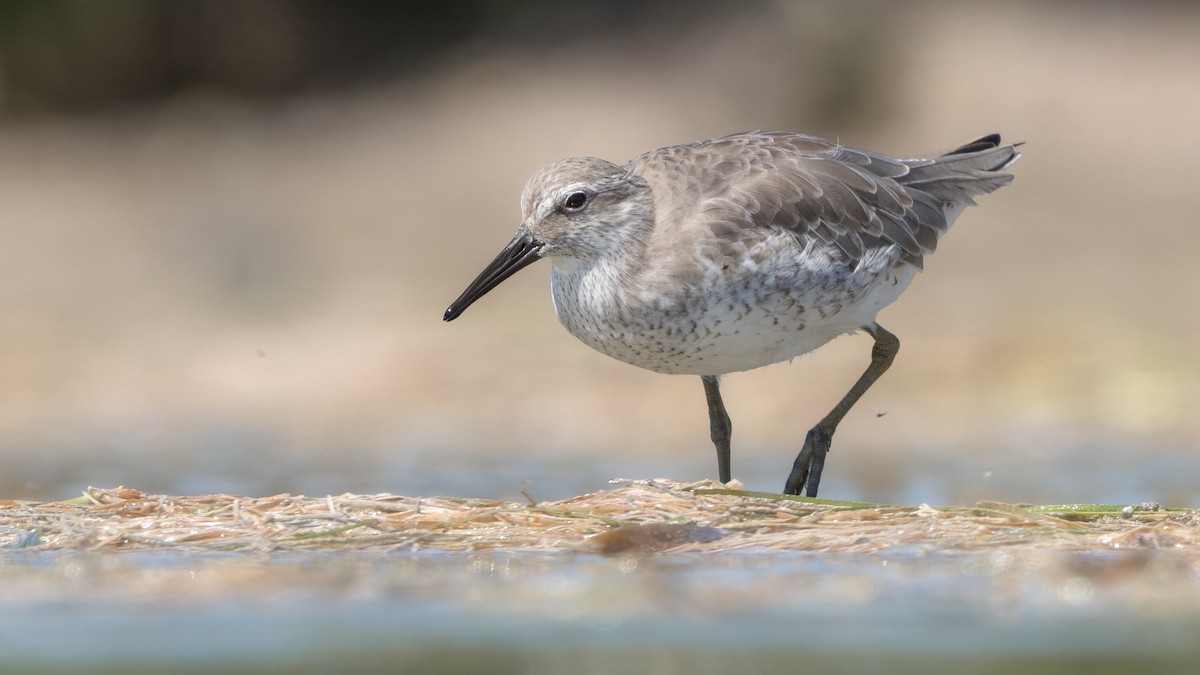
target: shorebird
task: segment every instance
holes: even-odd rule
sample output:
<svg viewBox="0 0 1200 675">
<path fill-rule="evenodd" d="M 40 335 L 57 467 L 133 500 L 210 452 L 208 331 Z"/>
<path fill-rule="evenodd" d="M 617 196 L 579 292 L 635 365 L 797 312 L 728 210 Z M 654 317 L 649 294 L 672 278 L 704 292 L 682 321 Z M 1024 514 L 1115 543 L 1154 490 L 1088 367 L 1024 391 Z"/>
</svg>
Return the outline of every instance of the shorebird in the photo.
<svg viewBox="0 0 1200 675">
<path fill-rule="evenodd" d="M 444 321 L 456 320 L 467 307 L 516 272 L 539 259 L 550 258 L 553 307 L 562 326 L 585 344 L 620 361 L 660 373 L 698 375 L 702 380 L 721 482 L 729 482 L 731 422 L 719 391 L 720 376 L 786 361 L 814 350 L 841 335 L 864 331 L 875 339 L 870 364 L 843 398 L 809 431 L 784 486 L 784 493 L 815 497 L 834 432 L 846 413 L 888 368 L 899 350 L 899 339 L 876 322 L 876 315 L 904 291 L 948 228 L 976 196 L 990 193 L 1013 180 L 1005 169 L 1020 156 L 1013 144 L 1002 144 L 999 134 L 986 135 L 944 154 L 927 158 L 897 159 L 809 135 L 760 131 L 656 149 L 621 165 L 590 157 L 564 159 L 541 169 L 527 182 L 520 200 L 522 221 L 511 241 L 445 311 Z"/>
</svg>

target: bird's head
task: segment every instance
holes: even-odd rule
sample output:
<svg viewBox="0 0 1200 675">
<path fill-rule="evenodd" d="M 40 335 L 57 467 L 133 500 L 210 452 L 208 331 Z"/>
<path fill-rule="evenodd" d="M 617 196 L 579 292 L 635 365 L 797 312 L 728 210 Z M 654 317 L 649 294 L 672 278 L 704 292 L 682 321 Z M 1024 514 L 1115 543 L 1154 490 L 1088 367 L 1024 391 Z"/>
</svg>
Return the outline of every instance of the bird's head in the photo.
<svg viewBox="0 0 1200 675">
<path fill-rule="evenodd" d="M 471 304 L 519 270 L 541 258 L 550 258 L 557 264 L 565 266 L 590 263 L 610 255 L 617 255 L 642 240 L 641 234 L 652 227 L 654 214 L 651 190 L 645 180 L 623 168 L 605 160 L 594 158 L 570 158 L 552 164 L 535 173 L 526 184 L 521 199 L 522 222 L 512 240 L 449 307 L 443 316 L 446 321 L 454 320 Z"/>
</svg>

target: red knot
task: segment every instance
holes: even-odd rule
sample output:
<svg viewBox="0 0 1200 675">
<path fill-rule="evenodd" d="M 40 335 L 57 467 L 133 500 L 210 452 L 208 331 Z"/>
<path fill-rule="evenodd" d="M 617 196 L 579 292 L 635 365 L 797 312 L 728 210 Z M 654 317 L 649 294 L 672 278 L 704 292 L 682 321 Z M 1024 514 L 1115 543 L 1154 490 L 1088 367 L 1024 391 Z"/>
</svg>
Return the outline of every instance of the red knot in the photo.
<svg viewBox="0 0 1200 675">
<path fill-rule="evenodd" d="M 808 135 L 760 131 L 652 150 L 621 166 L 598 158 L 568 158 L 544 168 L 528 181 L 521 198 L 522 222 L 512 240 L 444 312 L 448 322 L 512 274 L 541 258 L 550 258 L 553 307 L 562 325 L 584 344 L 620 361 L 660 373 L 700 375 L 705 392 L 720 481 L 729 482 L 731 423 L 719 391 L 719 376 L 789 360 L 814 350 L 841 335 L 864 331 L 874 338 L 870 364 L 837 405 L 809 431 L 784 487 L 785 493 L 815 496 L 834 431 L 847 412 L 888 368 L 899 350 L 899 340 L 876 322 L 876 313 L 896 300 L 936 248 L 939 238 L 976 196 L 988 194 L 1013 180 L 1005 169 L 1021 155 L 994 133 L 932 158 L 897 159 Z"/>
</svg>

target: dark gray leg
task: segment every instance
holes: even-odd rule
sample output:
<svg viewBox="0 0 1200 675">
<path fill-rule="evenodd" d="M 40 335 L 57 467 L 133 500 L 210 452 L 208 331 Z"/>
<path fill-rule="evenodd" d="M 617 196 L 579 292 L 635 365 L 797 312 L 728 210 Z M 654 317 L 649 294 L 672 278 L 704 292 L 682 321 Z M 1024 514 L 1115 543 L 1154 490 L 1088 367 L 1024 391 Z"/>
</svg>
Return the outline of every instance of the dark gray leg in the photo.
<svg viewBox="0 0 1200 675">
<path fill-rule="evenodd" d="M 808 432 L 804 445 L 795 462 L 784 489 L 785 494 L 798 495 L 807 484 L 807 497 L 816 497 L 826 455 L 830 448 L 831 441 L 837 426 L 850 409 L 872 385 L 890 366 L 899 350 L 899 341 L 897 337 L 876 323 L 863 329 L 875 338 L 870 364 L 857 381 L 833 409 Z"/>
<path fill-rule="evenodd" d="M 730 456 L 731 421 L 725 409 L 719 389 L 719 384 L 717 376 L 702 376 L 709 413 L 711 439 L 716 449 L 718 461 L 719 480 L 723 483 L 728 483 L 731 479 Z"/>
</svg>

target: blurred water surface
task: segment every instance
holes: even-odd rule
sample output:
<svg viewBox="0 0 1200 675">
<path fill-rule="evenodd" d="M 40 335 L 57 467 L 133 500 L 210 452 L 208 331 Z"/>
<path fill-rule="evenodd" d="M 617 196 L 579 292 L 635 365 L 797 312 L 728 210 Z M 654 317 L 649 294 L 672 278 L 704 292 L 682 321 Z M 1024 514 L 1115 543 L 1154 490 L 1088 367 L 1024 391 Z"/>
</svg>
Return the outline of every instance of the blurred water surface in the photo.
<svg viewBox="0 0 1200 675">
<path fill-rule="evenodd" d="M 612 559 L 568 553 L 346 555 L 339 553 L 228 556 L 169 552 L 122 555 L 2 554 L 0 569 L 21 592 L 7 597 L 0 619 L 0 666 L 26 672 L 86 668 L 91 672 L 201 671 L 217 668 L 239 671 L 402 670 L 406 672 L 612 672 L 704 672 L 796 670 L 927 672 L 1128 672 L 1129 668 L 1188 673 L 1198 655 L 1194 635 L 1200 626 L 1194 572 L 1161 555 L 1129 552 L 1072 560 L 1052 554 L 1032 558 L 997 552 L 949 555 L 912 550 L 860 556 L 798 555 L 756 551 L 718 555 Z"/>
</svg>

